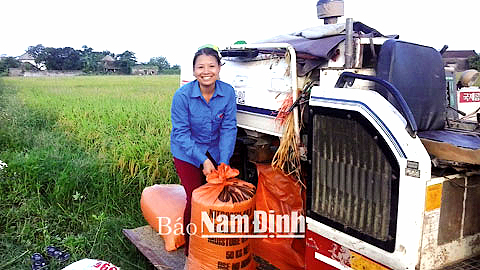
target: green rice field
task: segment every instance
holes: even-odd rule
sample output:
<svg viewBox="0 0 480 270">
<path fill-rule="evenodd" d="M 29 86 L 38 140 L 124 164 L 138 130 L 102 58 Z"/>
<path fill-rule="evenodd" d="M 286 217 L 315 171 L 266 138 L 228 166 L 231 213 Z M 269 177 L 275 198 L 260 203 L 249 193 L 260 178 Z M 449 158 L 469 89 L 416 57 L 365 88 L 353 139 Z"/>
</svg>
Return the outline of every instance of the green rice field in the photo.
<svg viewBox="0 0 480 270">
<path fill-rule="evenodd" d="M 72 257 L 65 265 L 52 260 L 48 269 L 60 269 L 72 262 L 85 258 L 106 260 L 123 269 L 154 269 L 149 263 L 123 235 L 121 230 L 145 225 L 139 206 L 140 195 L 144 187 L 157 183 L 178 183 L 169 149 L 170 118 L 170 106 L 172 97 L 179 84 L 179 75 L 164 75 L 160 76 L 96 76 L 28 78 L 20 77 L 0 77 L 0 159 L 9 166 L 0 171 L 0 269 L 30 269 L 30 256 L 35 252 L 45 253 L 45 247 L 51 245 L 57 246 L 71 253 Z"/>
</svg>

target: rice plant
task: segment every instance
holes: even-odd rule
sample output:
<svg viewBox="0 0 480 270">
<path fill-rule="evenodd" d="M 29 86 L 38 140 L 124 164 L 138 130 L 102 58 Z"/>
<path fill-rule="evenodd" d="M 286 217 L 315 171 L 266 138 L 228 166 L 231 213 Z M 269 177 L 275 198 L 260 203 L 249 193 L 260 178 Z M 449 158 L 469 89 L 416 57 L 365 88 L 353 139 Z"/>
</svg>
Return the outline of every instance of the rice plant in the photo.
<svg viewBox="0 0 480 270">
<path fill-rule="evenodd" d="M 34 252 L 43 252 L 47 245 L 56 245 L 68 250 L 72 255 L 70 262 L 86 257 L 110 261 L 123 269 L 147 269 L 152 267 L 122 235 L 121 229 L 141 226 L 146 224 L 140 212 L 139 201 L 142 189 L 154 183 L 174 183 L 178 181 L 171 160 L 169 149 L 169 139 L 170 125 L 169 114 L 171 98 L 178 85 L 178 76 L 147 77 L 119 76 L 87 76 L 60 78 L 0 78 L 0 158 L 2 165 L 0 172 L 0 263 L 0 269 L 25 269 L 29 267 L 29 256 Z M 52 262 L 49 269 L 60 269 L 65 266 Z"/>
</svg>

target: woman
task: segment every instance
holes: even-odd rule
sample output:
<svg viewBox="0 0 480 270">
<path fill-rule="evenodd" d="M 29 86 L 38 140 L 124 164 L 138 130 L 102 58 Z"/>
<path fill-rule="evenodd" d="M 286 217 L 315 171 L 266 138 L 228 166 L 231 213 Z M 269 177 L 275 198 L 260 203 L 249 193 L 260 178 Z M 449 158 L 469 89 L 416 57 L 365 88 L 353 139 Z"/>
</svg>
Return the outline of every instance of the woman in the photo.
<svg viewBox="0 0 480 270">
<path fill-rule="evenodd" d="M 174 158 L 174 163 L 179 177 L 187 195 L 187 202 L 184 214 L 184 232 L 190 222 L 192 191 L 205 183 L 205 176 L 215 169 L 216 165 L 222 163 L 228 164 L 234 150 L 237 132 L 236 123 L 236 99 L 233 87 L 219 80 L 219 74 L 221 65 L 219 52 L 211 47 L 202 47 L 195 54 L 193 61 L 193 74 L 196 79 L 178 89 L 174 95 L 172 102 L 171 113 L 172 130 L 171 135 L 171 151 Z M 186 243 L 185 254 L 188 255 L 189 234 L 185 235 Z"/>
</svg>

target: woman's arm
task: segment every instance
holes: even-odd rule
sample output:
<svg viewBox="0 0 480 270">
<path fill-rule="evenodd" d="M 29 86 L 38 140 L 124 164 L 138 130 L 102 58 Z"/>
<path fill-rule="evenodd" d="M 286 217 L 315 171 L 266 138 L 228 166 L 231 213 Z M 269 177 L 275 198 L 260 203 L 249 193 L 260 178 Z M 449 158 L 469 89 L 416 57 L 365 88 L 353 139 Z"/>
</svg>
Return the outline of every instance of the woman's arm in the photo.
<svg viewBox="0 0 480 270">
<path fill-rule="evenodd" d="M 235 93 L 232 86 L 228 87 L 231 89 L 228 103 L 227 103 L 225 111 L 224 116 L 220 129 L 219 147 L 220 153 L 220 157 L 219 164 L 222 163 L 229 164 L 230 159 L 233 154 L 235 146 L 237 133 L 236 108 L 236 100 Z"/>
<path fill-rule="evenodd" d="M 172 131 L 171 140 L 181 147 L 184 153 L 192 158 L 195 162 L 197 166 L 202 165 L 207 158 L 206 154 L 201 152 L 192 138 L 191 127 L 189 120 L 188 101 L 186 96 L 181 94 L 177 92 L 174 96 L 172 102 L 171 113 Z"/>
</svg>

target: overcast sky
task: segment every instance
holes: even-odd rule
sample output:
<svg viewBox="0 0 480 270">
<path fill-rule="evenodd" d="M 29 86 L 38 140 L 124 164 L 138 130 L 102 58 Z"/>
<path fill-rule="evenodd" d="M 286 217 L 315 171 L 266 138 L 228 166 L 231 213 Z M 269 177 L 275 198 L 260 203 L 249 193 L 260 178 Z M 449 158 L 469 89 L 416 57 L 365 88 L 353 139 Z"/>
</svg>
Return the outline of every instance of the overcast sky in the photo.
<svg viewBox="0 0 480 270">
<path fill-rule="evenodd" d="M 127 49 L 134 52 L 139 62 L 147 62 L 151 57 L 165 56 L 171 64 L 180 64 L 191 59 L 196 48 L 205 43 L 217 44 L 221 47 L 231 44 L 238 40 L 250 42 L 323 24 L 316 16 L 316 0 L 206 0 L 202 1 L 186 0 L 81 0 L 3 0 L 0 4 L 0 16 L 2 23 L 0 27 L 0 55 L 18 56 L 24 53 L 29 46 L 41 44 L 47 47 L 72 47 L 79 50 L 84 45 L 91 47 L 96 51 L 108 50 L 119 55 Z M 375 28 L 383 34 L 399 34 L 401 39 L 430 46 L 440 50 L 445 43 L 453 50 L 475 50 L 480 54 L 480 0 L 396 0 L 345 0 L 345 17 L 349 17 Z"/>
</svg>

